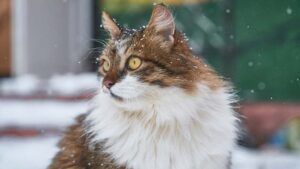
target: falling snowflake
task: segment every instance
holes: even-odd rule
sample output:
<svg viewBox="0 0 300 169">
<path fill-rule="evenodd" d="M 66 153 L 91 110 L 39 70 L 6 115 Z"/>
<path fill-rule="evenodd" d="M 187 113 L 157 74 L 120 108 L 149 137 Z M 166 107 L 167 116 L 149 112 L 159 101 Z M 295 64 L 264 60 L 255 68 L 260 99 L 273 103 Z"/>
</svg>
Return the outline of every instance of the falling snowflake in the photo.
<svg viewBox="0 0 300 169">
<path fill-rule="evenodd" d="M 249 63 L 248 61 L 248 66 L 251 67 L 253 66 L 253 62 L 251 60 Z"/>
<path fill-rule="evenodd" d="M 292 14 L 292 10 L 289 6 L 286 10 L 286 12 L 289 16 L 290 15 Z"/>
<path fill-rule="evenodd" d="M 266 88 L 266 84 L 263 82 L 259 82 L 257 86 L 259 88 L 257 89 L 264 90 Z"/>
</svg>

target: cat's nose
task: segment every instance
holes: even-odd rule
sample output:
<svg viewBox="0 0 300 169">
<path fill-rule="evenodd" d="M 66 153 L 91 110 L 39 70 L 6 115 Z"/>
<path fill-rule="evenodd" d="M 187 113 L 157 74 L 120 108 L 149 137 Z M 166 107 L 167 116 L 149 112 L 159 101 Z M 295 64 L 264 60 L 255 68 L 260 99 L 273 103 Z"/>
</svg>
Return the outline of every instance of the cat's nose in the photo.
<svg viewBox="0 0 300 169">
<path fill-rule="evenodd" d="M 114 84 L 115 83 L 110 80 L 105 80 L 103 83 L 106 88 L 110 89 Z"/>
</svg>

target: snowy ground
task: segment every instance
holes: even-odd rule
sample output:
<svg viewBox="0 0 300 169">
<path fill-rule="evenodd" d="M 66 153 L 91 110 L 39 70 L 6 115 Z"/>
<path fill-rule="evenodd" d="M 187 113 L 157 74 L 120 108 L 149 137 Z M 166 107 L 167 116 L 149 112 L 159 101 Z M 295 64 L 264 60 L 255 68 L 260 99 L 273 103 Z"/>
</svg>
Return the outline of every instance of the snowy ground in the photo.
<svg viewBox="0 0 300 169">
<path fill-rule="evenodd" d="M 21 100 L 0 100 L 0 129 L 5 130 L 5 128 L 13 128 L 22 129 L 27 128 L 36 130 L 50 128 L 55 128 L 60 131 L 61 131 L 74 122 L 74 118 L 78 115 L 87 111 L 88 107 L 88 101 L 78 101 L 74 102 L 66 101 L 42 100 L 43 101 L 33 100 L 29 100 L 25 101 Z M 59 139 L 58 135 L 43 133 L 42 135 L 35 137 L 10 137 L 0 136 L 0 169 L 45 169 L 57 151 L 56 145 Z"/>
<path fill-rule="evenodd" d="M 62 130 L 73 122 L 74 117 L 81 113 L 85 112 L 88 108 L 88 101 L 82 100 L 74 101 L 46 99 L 40 100 L 5 99 L 5 97 L 11 94 L 18 95 L 22 94 L 26 95 L 43 91 L 47 94 L 68 95 L 73 95 L 88 88 L 95 90 L 96 82 L 95 75 L 85 75 L 76 77 L 69 75 L 67 77 L 57 76 L 51 80 L 53 82 L 43 82 L 33 77 L 29 77 L 6 81 L 0 85 L 0 106 L 0 130 L 8 127 L 44 129 L 45 128 L 56 128 Z M 57 151 L 56 145 L 60 137 L 56 135 L 44 133 L 35 137 L 16 137 L 0 136 L 0 169 L 45 169 Z M 250 150 L 239 147 L 233 153 L 233 169 L 300 169 L 300 154 L 287 153 L 276 151 L 258 151 Z M 48 89 L 44 86 L 38 86 L 39 83 L 47 84 L 50 89 Z M 24 87 L 20 87 L 23 83 Z"/>
<path fill-rule="evenodd" d="M 0 139 L 0 169 L 45 169 L 50 162 L 53 157 L 58 150 L 55 146 L 59 139 L 59 137 L 38 137 L 36 138 L 25 139 L 9 138 L 4 138 Z M 242 148 L 237 148 L 233 154 L 233 169 L 300 169 L 300 154 L 291 154 L 268 152 L 263 152 L 253 151 Z"/>
<path fill-rule="evenodd" d="M 54 155 L 58 150 L 55 145 L 58 141 L 60 137 L 40 137 L 36 138 L 19 139 L 15 138 L 0 138 L 0 169 L 45 169 L 49 164 Z"/>
</svg>

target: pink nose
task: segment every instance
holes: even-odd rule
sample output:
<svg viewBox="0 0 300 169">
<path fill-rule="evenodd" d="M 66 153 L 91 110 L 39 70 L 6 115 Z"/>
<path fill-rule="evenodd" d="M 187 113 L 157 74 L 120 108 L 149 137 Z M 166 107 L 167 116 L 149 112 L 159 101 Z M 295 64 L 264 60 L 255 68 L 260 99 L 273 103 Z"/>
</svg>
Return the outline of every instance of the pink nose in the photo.
<svg viewBox="0 0 300 169">
<path fill-rule="evenodd" d="M 114 85 L 114 84 L 115 83 L 110 80 L 105 80 L 103 83 L 105 87 L 107 87 L 109 89 Z"/>
</svg>

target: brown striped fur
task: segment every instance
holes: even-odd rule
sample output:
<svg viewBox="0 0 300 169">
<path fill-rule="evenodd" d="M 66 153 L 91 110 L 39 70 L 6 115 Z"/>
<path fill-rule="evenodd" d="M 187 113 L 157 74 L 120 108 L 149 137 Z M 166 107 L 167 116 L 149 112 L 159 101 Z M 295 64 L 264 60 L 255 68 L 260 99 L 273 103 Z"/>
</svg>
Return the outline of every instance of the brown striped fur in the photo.
<svg viewBox="0 0 300 169">
<path fill-rule="evenodd" d="M 106 154 L 101 151 L 101 145 L 97 144 L 91 147 L 89 140 L 89 136 L 85 132 L 86 127 L 84 121 L 87 115 L 86 114 L 78 117 L 75 124 L 68 128 L 68 129 L 65 133 L 64 138 L 60 141 L 59 146 L 60 150 L 53 160 L 53 163 L 47 169 L 125 169 L 124 167 L 120 167 L 115 165 L 112 160 L 110 160 Z"/>
</svg>

